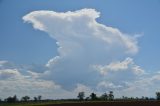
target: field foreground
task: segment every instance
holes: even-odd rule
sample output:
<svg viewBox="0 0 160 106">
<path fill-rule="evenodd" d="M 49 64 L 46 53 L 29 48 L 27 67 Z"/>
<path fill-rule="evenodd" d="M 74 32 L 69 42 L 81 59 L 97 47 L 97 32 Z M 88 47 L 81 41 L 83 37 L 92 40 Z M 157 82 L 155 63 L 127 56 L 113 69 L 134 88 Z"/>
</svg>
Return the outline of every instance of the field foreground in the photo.
<svg viewBox="0 0 160 106">
<path fill-rule="evenodd" d="M 57 104 L 43 105 L 46 106 L 160 106 L 160 101 L 113 101 L 111 102 L 90 102 L 76 103 L 67 103 Z"/>
<path fill-rule="evenodd" d="M 51 102 L 53 101 L 49 102 L 36 102 L 38 103 L 33 102 L 19 103 L 8 103 L 0 104 L 0 106 L 160 106 L 160 101 L 103 101 L 105 102 L 99 101 L 86 101 L 80 102 L 76 101 L 78 102 L 72 101 L 64 101 L 66 102 L 62 101 L 54 102 L 55 101 Z"/>
</svg>

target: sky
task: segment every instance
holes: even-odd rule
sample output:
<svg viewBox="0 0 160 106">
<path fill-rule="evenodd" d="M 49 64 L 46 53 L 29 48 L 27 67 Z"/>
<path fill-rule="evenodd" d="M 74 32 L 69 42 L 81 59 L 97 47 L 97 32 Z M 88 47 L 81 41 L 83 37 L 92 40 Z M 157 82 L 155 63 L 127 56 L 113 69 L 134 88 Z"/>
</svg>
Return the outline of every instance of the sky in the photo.
<svg viewBox="0 0 160 106">
<path fill-rule="evenodd" d="M 88 96 L 91 92 L 95 92 L 99 95 L 110 90 L 114 91 L 116 97 L 129 96 L 139 97 L 144 96 L 154 97 L 156 91 L 160 90 L 160 85 L 158 85 L 160 80 L 160 56 L 159 58 L 160 51 L 159 47 L 160 31 L 159 29 L 160 25 L 160 0 L 123 0 L 119 1 L 115 0 L 80 0 L 37 0 L 0 0 L 0 80 L 0 98 L 4 98 L 16 94 L 20 97 L 26 95 L 33 97 L 41 94 L 43 98 L 76 98 L 79 91 L 85 91 Z"/>
</svg>

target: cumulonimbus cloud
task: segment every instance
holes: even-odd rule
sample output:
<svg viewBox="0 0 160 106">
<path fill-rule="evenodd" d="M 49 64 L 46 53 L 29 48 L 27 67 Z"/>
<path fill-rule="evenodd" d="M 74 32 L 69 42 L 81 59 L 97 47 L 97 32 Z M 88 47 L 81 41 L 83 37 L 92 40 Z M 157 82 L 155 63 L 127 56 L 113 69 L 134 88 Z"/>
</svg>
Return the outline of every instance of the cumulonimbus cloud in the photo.
<svg viewBox="0 0 160 106">
<path fill-rule="evenodd" d="M 99 76 L 98 72 L 93 71 L 92 65 L 97 64 L 109 64 L 113 60 L 125 58 L 126 55 L 132 55 L 138 53 L 137 39 L 133 36 L 122 33 L 120 30 L 101 24 L 96 21 L 97 18 L 100 17 L 100 13 L 93 9 L 83 9 L 78 11 L 70 12 L 72 11 L 66 12 L 43 11 L 34 11 L 24 16 L 23 19 L 26 22 L 32 23 L 34 28 L 43 31 L 47 32 L 51 37 L 57 41 L 59 55 L 49 60 L 49 61 L 46 65 L 49 69 L 48 71 L 50 76 L 49 77 L 58 83 L 66 88 L 72 88 L 78 83 L 90 85 L 94 85 L 102 79 Z"/>
</svg>

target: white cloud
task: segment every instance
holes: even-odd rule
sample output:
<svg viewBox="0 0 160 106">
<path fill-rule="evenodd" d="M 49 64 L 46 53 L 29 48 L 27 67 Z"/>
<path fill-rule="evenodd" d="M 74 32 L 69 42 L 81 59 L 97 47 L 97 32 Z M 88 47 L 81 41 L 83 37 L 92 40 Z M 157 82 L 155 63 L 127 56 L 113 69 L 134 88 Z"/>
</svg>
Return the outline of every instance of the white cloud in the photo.
<svg viewBox="0 0 160 106">
<path fill-rule="evenodd" d="M 19 67 L 13 63 L 3 60 L 0 60 L 0 70 L 9 68 L 12 69 L 16 69 L 14 68 Z"/>
<path fill-rule="evenodd" d="M 71 11 L 67 12 L 42 11 L 34 11 L 24 16 L 23 19 L 26 22 L 32 23 L 34 28 L 43 31 L 47 32 L 51 37 L 57 41 L 58 49 L 59 55 L 54 57 L 55 58 L 50 59 L 46 65 L 48 68 L 47 72 L 48 74 L 47 78 L 51 79 L 62 86 L 67 89 L 73 89 L 79 83 L 86 85 L 95 86 L 100 80 L 98 72 L 93 72 L 90 66 L 97 64 L 105 64 L 103 63 L 110 64 L 111 60 L 115 60 L 123 58 L 127 55 L 132 55 L 138 52 L 138 49 L 136 37 L 122 33 L 121 31 L 115 28 L 109 27 L 99 23 L 96 20 L 96 18 L 100 17 L 100 13 L 93 9 L 84 9 L 72 12 Z M 93 82 L 92 84 L 89 82 Z"/>
<path fill-rule="evenodd" d="M 155 92 L 159 91 L 160 87 L 159 84 L 160 78 L 159 80 L 160 75 L 158 73 L 158 76 L 155 72 L 154 74 L 151 75 L 151 74 L 147 76 L 146 75 L 134 81 L 130 82 L 128 82 L 130 81 L 126 82 L 127 87 L 124 89 L 118 92 L 122 92 L 118 94 L 122 94 L 121 95 L 123 94 L 125 96 L 139 97 L 146 96 L 151 97 L 155 97 Z"/>
<path fill-rule="evenodd" d="M 91 44 L 97 42 L 103 44 L 107 45 L 106 48 L 109 46 L 121 47 L 125 52 L 134 53 L 138 52 L 137 42 L 135 38 L 121 32 L 117 29 L 116 28 L 108 27 L 102 24 L 100 24 L 96 22 L 96 18 L 100 17 L 100 13 L 96 11 L 93 9 L 84 9 L 73 12 L 70 11 L 65 13 L 60 13 L 52 11 L 35 11 L 30 13 L 23 17 L 23 20 L 27 22 L 32 23 L 35 29 L 38 29 L 46 32 L 50 34 L 50 36 L 57 40 L 58 42 L 60 56 L 61 55 L 65 52 L 62 50 L 68 51 L 68 52 L 74 48 L 75 50 L 74 46 L 81 46 L 85 45 L 85 41 L 88 45 L 87 40 L 93 41 L 91 42 Z M 73 47 L 69 49 L 68 46 Z M 72 43 L 77 45 L 69 45 L 72 44 Z"/>
<path fill-rule="evenodd" d="M 100 73 L 102 78 L 103 78 L 97 85 L 97 89 L 101 91 L 105 91 L 112 90 L 115 92 L 116 92 L 117 96 L 121 96 L 123 95 L 128 96 L 126 95 L 130 96 L 133 95 L 134 97 L 136 93 L 138 95 L 136 96 L 143 96 L 139 92 L 139 95 L 138 94 L 139 91 L 137 93 L 136 89 L 142 91 L 139 89 L 145 84 L 141 85 L 138 83 L 137 82 L 141 81 L 146 76 L 146 72 L 139 66 L 134 63 L 133 59 L 129 57 L 122 61 L 116 61 L 112 62 L 109 64 L 104 66 L 100 65 L 94 65 L 93 68 Z M 136 87 L 134 86 L 138 84 L 139 86 Z"/>
<path fill-rule="evenodd" d="M 15 95 L 15 94 L 21 97 L 21 96 L 28 95 L 32 97 L 37 95 L 40 94 L 44 95 L 46 99 L 47 96 L 45 95 L 47 95 L 51 96 L 50 92 L 47 92 L 49 90 L 54 90 L 61 89 L 60 85 L 55 84 L 53 81 L 41 79 L 38 77 L 38 73 L 37 73 L 30 71 L 29 71 L 24 74 L 22 74 L 18 68 L 16 69 L 9 68 L 10 66 L 7 69 L 6 65 L 4 64 L 2 64 L 1 67 L 6 67 L 5 69 L 0 69 L 0 93 L 2 98 L 5 98 L 9 96 Z M 7 62 L 2 62 L 9 64 L 9 62 L 5 61 Z M 42 94 L 42 92 L 46 92 L 45 93 Z"/>
<path fill-rule="evenodd" d="M 133 60 L 134 59 L 127 57 L 129 58 L 127 58 L 123 61 L 120 62 L 120 61 L 113 62 L 109 64 L 104 66 L 100 65 L 93 65 L 93 68 L 99 72 L 103 75 L 105 75 L 110 72 L 114 72 L 125 71 L 129 71 L 134 74 L 139 75 L 141 75 L 145 73 L 143 69 L 140 68 L 140 66 L 136 65 Z"/>
<path fill-rule="evenodd" d="M 113 91 L 117 90 L 120 90 L 124 87 L 121 85 L 115 85 L 115 84 L 111 82 L 107 82 L 103 81 L 99 83 L 98 82 L 97 88 L 98 90 L 102 90 L 102 91 L 106 90 L 110 91 L 111 90 L 115 90 Z"/>
<path fill-rule="evenodd" d="M 140 75 L 145 74 L 145 71 L 139 66 L 138 65 L 134 65 L 132 68 L 133 72 L 137 75 Z"/>
<path fill-rule="evenodd" d="M 32 71 L 27 71 L 32 78 L 38 78 L 42 76 L 44 74 L 34 72 Z"/>
<path fill-rule="evenodd" d="M 17 69 L 3 69 L 5 70 L 0 70 L 0 79 L 5 79 L 12 78 L 16 78 L 20 77 L 20 74 Z"/>
<path fill-rule="evenodd" d="M 133 80 L 127 80 L 123 82 L 114 83 L 114 80 L 112 83 L 112 80 L 108 80 L 104 81 L 98 83 L 97 87 L 98 91 L 108 91 L 113 90 L 116 97 L 128 96 L 129 97 L 141 97 L 143 96 L 150 97 L 154 98 L 156 96 L 155 93 L 155 92 L 159 91 L 160 87 L 159 84 L 160 78 L 160 74 L 154 73 L 150 74 L 144 74 L 144 75 Z"/>
<path fill-rule="evenodd" d="M 8 62 L 6 61 L 0 61 L 0 67 L 1 67 L 6 63 Z"/>
</svg>

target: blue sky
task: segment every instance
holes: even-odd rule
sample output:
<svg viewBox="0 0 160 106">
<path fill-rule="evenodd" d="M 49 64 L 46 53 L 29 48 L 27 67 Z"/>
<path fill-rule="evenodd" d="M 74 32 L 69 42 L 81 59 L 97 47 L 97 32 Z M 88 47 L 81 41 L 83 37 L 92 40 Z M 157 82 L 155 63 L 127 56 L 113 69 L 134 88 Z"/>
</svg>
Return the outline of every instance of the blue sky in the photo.
<svg viewBox="0 0 160 106">
<path fill-rule="evenodd" d="M 160 53 L 159 45 L 160 33 L 159 27 L 160 29 L 160 1 L 158 0 L 100 0 L 102 1 L 96 0 L 83 0 L 79 1 L 73 0 L 37 0 L 39 1 L 31 0 L 0 0 L 0 56 L 0 60 L 7 61 L 19 65 L 26 66 L 35 64 L 42 65 L 41 67 L 46 64 L 50 60 L 60 54 L 57 50 L 58 46 L 56 43 L 57 39 L 52 39 L 52 36 L 48 36 L 48 32 L 39 30 L 33 28 L 31 24 L 24 23 L 22 17 L 32 12 L 32 11 L 47 10 L 58 12 L 63 12 L 80 10 L 86 8 L 91 8 L 101 13 L 99 18 L 96 19 L 97 22 L 104 25 L 119 29 L 122 33 L 126 33 L 132 37 L 137 34 L 141 36 L 137 38 L 138 45 L 139 51 L 134 55 L 125 56 L 133 58 L 134 62 L 144 70 L 153 74 L 160 71 L 160 65 L 159 67 L 160 59 L 159 55 Z M 55 82 L 61 85 L 63 85 L 62 81 Z M 58 80 L 53 78 L 48 79 L 46 78 L 44 79 L 51 80 Z M 121 58 L 119 61 L 126 60 Z M 62 77 L 65 75 L 56 75 Z M 34 70 L 34 66 L 31 66 Z"/>
<path fill-rule="evenodd" d="M 140 0 L 133 0 L 135 1 L 127 0 L 118 1 L 110 0 L 102 0 L 101 2 L 96 0 L 92 1 L 91 0 L 78 2 L 73 0 L 66 1 L 62 1 L 54 0 L 56 1 L 46 0 L 42 0 L 38 1 L 29 0 L 25 1 L 25 0 L 20 1 L 16 0 L 11 1 L 7 0 L 1 0 L 0 10 L 1 12 L 0 29 L 0 38 L 1 42 L 0 47 L 0 56 L 1 60 L 7 60 L 18 63 L 31 64 L 29 63 L 43 64 L 47 62 L 52 56 L 57 54 L 56 49 L 57 48 L 54 42 L 43 32 L 32 29 L 32 27 L 23 23 L 22 17 L 26 14 L 32 11 L 39 10 L 52 10 L 60 12 L 65 11 L 69 11 L 76 10 L 84 8 L 95 8 L 96 10 L 101 12 L 101 16 L 98 20 L 98 22 L 114 27 L 118 28 L 126 33 L 137 34 L 141 33 L 144 35 L 139 40 L 140 49 L 139 53 L 135 57 L 137 62 L 147 69 L 155 70 L 160 68 L 159 65 L 159 61 L 160 59 L 158 55 L 160 53 L 159 46 L 159 36 L 160 32 L 158 28 L 160 27 L 159 18 L 160 20 L 160 12 L 159 14 L 160 6 L 160 1 L 158 0 L 148 1 L 144 0 L 138 1 Z M 51 48 L 53 52 L 50 52 Z"/>
</svg>

